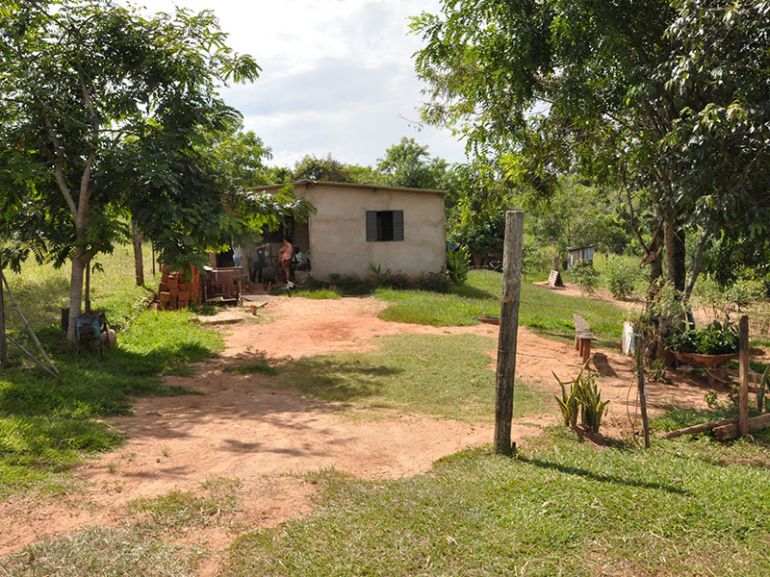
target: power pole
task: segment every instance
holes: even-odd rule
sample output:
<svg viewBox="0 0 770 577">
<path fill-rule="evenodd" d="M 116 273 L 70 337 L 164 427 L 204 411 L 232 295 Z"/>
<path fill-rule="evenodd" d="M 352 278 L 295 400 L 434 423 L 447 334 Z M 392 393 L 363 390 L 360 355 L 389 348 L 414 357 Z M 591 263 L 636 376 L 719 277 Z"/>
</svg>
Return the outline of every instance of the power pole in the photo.
<svg viewBox="0 0 770 577">
<path fill-rule="evenodd" d="M 518 322 L 523 262 L 524 213 L 517 210 L 506 212 L 505 241 L 503 263 L 503 283 L 501 299 L 501 309 L 497 359 L 496 386 L 496 406 L 494 443 L 495 453 L 511 456 L 513 452 L 511 433 L 512 426 L 514 387 L 516 360 Z"/>
</svg>

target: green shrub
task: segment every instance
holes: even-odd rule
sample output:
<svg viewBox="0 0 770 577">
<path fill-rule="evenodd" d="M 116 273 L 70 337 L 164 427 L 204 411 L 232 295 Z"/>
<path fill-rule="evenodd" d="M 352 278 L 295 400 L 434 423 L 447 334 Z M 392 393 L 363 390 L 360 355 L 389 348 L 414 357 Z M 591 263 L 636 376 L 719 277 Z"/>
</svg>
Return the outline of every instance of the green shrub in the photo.
<svg viewBox="0 0 770 577">
<path fill-rule="evenodd" d="M 452 281 L 456 284 L 463 284 L 467 279 L 469 271 L 470 251 L 465 245 L 456 250 L 447 252 L 447 271 Z"/>
<path fill-rule="evenodd" d="M 669 349 L 679 352 L 711 355 L 736 353 L 738 349 L 739 339 L 737 331 L 734 325 L 728 322 L 714 321 L 702 329 L 689 328 L 675 333 L 666 341 Z"/>
<path fill-rule="evenodd" d="M 598 273 L 591 262 L 586 260 L 581 260 L 573 268 L 573 273 L 578 284 L 584 294 L 594 294 L 598 283 L 599 277 Z"/>
<path fill-rule="evenodd" d="M 334 273 L 329 275 L 329 280 L 331 285 L 340 289 L 343 293 L 352 294 L 367 294 L 376 288 L 377 284 L 375 280 L 371 277 L 367 278 L 363 278 L 354 274 L 340 274 Z"/>
<path fill-rule="evenodd" d="M 624 300 L 630 297 L 633 293 L 637 283 L 641 278 L 641 272 L 639 268 L 632 263 L 625 259 L 616 255 L 610 255 L 607 259 L 605 266 L 604 273 L 607 283 L 609 289 L 614 298 Z"/>
<path fill-rule="evenodd" d="M 584 367 L 572 381 L 563 382 L 554 374 L 561 387 L 562 397 L 555 397 L 560 407 L 565 425 L 575 431 L 581 430 L 598 433 L 604 413 L 609 401 L 601 401 L 601 393 L 596 382 L 595 374 Z M 579 416 L 580 426 L 577 425 Z"/>
<path fill-rule="evenodd" d="M 727 289 L 726 296 L 729 302 L 737 307 L 738 311 L 743 310 L 751 304 L 764 298 L 765 294 L 765 287 L 763 281 L 750 279 L 737 279 L 734 284 Z"/>
<path fill-rule="evenodd" d="M 409 288 L 414 284 L 406 274 L 398 272 L 393 272 L 388 269 L 385 273 L 381 274 L 380 279 L 380 286 L 387 288 L 398 289 L 407 289 Z"/>
<path fill-rule="evenodd" d="M 452 281 L 448 274 L 444 272 L 438 273 L 427 273 L 419 276 L 416 280 L 417 288 L 421 290 L 442 293 L 446 293 L 451 292 L 453 285 Z"/>
</svg>

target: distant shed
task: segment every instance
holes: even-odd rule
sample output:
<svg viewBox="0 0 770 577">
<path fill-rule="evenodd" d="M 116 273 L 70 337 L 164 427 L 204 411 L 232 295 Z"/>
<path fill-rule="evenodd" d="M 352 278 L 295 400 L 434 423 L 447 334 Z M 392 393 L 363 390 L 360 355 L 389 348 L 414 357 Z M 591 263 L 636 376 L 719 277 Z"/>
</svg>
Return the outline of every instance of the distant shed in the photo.
<svg viewBox="0 0 770 577">
<path fill-rule="evenodd" d="M 593 259 L 595 250 L 593 245 L 587 245 L 585 246 L 567 247 L 568 257 L 568 269 L 574 268 L 579 262 L 584 261 L 593 262 Z"/>
</svg>

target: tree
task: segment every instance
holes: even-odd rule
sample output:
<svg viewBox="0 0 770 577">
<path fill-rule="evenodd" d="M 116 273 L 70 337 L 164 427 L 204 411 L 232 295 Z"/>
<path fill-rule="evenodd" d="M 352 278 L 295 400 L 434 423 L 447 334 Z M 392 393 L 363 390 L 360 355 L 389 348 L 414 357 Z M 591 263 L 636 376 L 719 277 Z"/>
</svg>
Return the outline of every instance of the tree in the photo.
<svg viewBox="0 0 770 577">
<path fill-rule="evenodd" d="M 767 233 L 767 204 L 760 201 L 767 192 L 770 84 L 766 83 L 770 49 L 768 1 L 647 0 L 599 3 L 588 0 L 556 0 L 513 2 L 506 0 L 443 0 L 441 15 L 421 14 L 412 24 L 427 44 L 416 56 L 417 73 L 429 84 L 431 100 L 423 108 L 427 121 L 452 127 L 467 138 L 469 150 L 481 156 L 497 156 L 511 182 L 526 184 L 543 196 L 553 195 L 559 176 L 574 171 L 606 188 L 624 191 L 630 222 L 651 269 L 653 286 L 664 270 L 669 282 L 686 298 L 697 276 L 702 248 L 718 234 L 733 235 L 749 227 L 757 238 Z M 693 260 L 688 263 L 685 247 L 688 232 L 701 235 Z M 690 283 L 685 283 L 688 264 L 691 271 Z"/>
<path fill-rule="evenodd" d="M 376 168 L 383 176 L 384 183 L 391 186 L 433 189 L 439 189 L 444 186 L 448 167 L 445 160 L 438 158 L 430 159 L 429 147 L 419 145 L 414 139 L 403 137 L 399 143 L 388 148 L 383 158 L 379 159 Z"/>
<path fill-rule="evenodd" d="M 346 165 L 329 155 L 322 157 L 316 157 L 311 155 L 307 155 L 300 160 L 295 166 L 293 173 L 293 180 L 297 181 L 302 180 L 341 182 L 345 183 L 353 181 Z"/>
<path fill-rule="evenodd" d="M 167 249 L 177 255 L 197 242 L 194 233 L 205 230 L 205 223 L 224 219 L 219 179 L 210 175 L 211 164 L 196 149 L 202 130 L 216 131 L 238 116 L 216 93 L 219 82 L 253 80 L 260 70 L 252 58 L 233 53 L 211 12 L 196 14 L 177 9 L 173 15 L 161 14 L 146 18 L 109 0 L 8 0 L 0 10 L 0 101 L 10 113 L 4 121 L 2 150 L 14 150 L 29 163 L 49 168 L 35 188 L 41 218 L 50 224 L 44 231 L 57 260 L 71 259 L 69 340 L 75 340 L 75 320 L 81 313 L 84 269 L 96 253 L 111 249 L 127 203 L 145 232 L 162 229 L 158 219 L 165 218 Z M 118 186 L 132 176 L 135 187 Z M 154 193 L 173 191 L 165 197 Z"/>
</svg>

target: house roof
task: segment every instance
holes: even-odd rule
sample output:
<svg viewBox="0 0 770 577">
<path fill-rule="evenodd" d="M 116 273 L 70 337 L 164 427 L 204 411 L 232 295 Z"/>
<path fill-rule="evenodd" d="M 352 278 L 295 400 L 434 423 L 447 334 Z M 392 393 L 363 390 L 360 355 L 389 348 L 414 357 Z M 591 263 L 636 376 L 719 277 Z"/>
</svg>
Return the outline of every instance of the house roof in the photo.
<svg viewBox="0 0 770 577">
<path fill-rule="evenodd" d="M 370 184 L 363 184 L 342 182 L 324 181 L 302 180 L 296 182 L 257 187 L 253 190 L 263 190 L 267 191 L 274 190 L 289 186 L 310 188 L 314 186 L 330 186 L 346 188 L 368 189 L 375 192 L 379 190 L 419 193 L 436 194 L 443 196 L 447 192 L 442 190 L 404 187 L 398 187 Z"/>
</svg>

